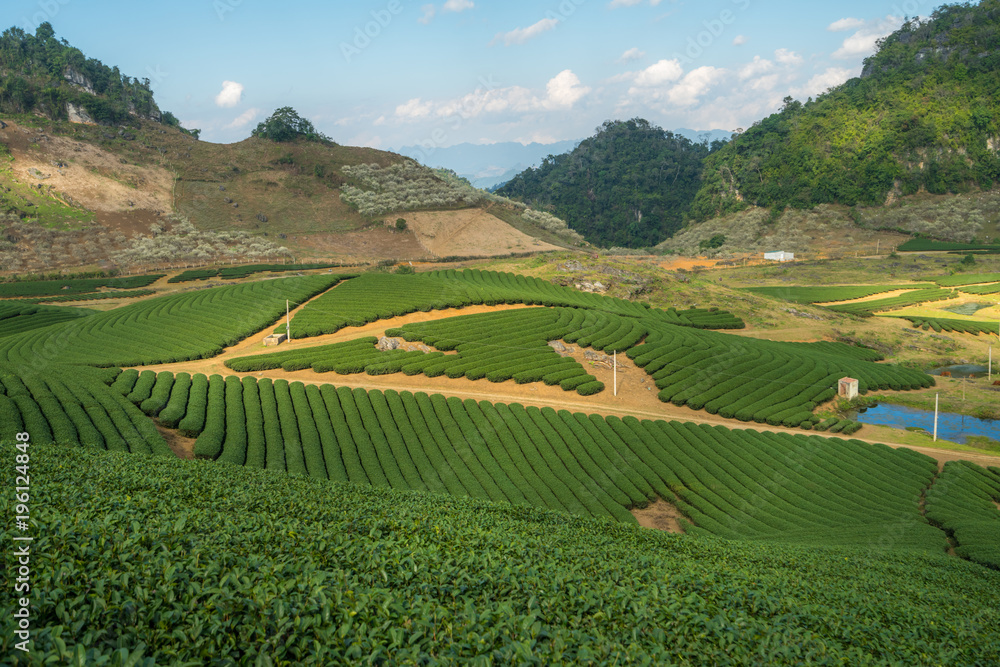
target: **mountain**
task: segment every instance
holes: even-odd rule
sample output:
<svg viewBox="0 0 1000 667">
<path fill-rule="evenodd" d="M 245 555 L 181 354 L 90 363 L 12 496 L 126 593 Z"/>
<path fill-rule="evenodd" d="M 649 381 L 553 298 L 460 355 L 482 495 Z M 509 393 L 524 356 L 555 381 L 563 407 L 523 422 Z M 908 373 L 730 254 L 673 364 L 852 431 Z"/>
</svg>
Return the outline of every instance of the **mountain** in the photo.
<svg viewBox="0 0 1000 667">
<path fill-rule="evenodd" d="M 462 143 L 447 147 L 428 147 L 413 145 L 390 150 L 414 159 L 428 166 L 448 169 L 465 178 L 476 188 L 490 189 L 505 183 L 527 169 L 538 167 L 544 158 L 572 151 L 581 140 L 566 140 L 545 144 L 539 143 L 499 142 L 491 144 Z M 708 130 L 695 130 L 687 128 L 677 128 L 673 134 L 686 138 L 693 143 L 711 142 L 730 139 L 732 132 L 718 129 Z"/>
<path fill-rule="evenodd" d="M 945 194 L 992 188 L 1000 178 L 1000 100 L 995 93 L 1000 87 L 1000 0 L 983 0 L 980 4 L 947 5 L 935 10 L 927 20 L 913 19 L 879 42 L 877 53 L 865 60 L 862 75 L 804 103 L 788 98 L 780 111 L 758 122 L 705 161 L 704 181 L 691 208 L 692 218 L 702 220 L 754 206 L 808 208 L 822 203 L 876 206 L 919 192 Z"/>
<path fill-rule="evenodd" d="M 579 140 L 567 140 L 547 144 L 537 143 L 501 142 L 490 144 L 462 143 L 447 147 L 428 147 L 413 145 L 391 150 L 428 166 L 449 169 L 470 182 L 475 187 L 489 189 L 508 180 L 527 168 L 537 166 L 545 157 L 570 151 L 579 144 Z"/>
<path fill-rule="evenodd" d="M 357 262 L 478 254 L 491 255 L 578 244 L 581 240 L 559 219 L 474 189 L 465 181 L 418 165 L 393 152 L 339 145 L 321 134 L 290 107 L 279 108 L 245 140 L 225 145 L 198 140 L 198 131 L 182 128 L 175 117 L 157 106 L 148 80 L 140 80 L 89 57 L 56 36 L 51 24 L 43 23 L 33 35 L 12 27 L 0 36 L 0 259 L 0 271 L 35 272 L 74 269 L 155 269 L 177 264 L 297 258 Z M 179 256 L 175 248 L 189 246 L 194 238 L 206 241 L 196 252 Z M 469 239 L 475 229 L 489 239 Z"/>
<path fill-rule="evenodd" d="M 51 24 L 43 21 L 32 35 L 19 28 L 10 28 L 0 35 L 0 112 L 12 114 L 38 112 L 52 119 L 115 125 L 126 122 L 131 118 L 141 118 L 179 127 L 177 119 L 169 112 L 163 113 L 155 103 L 148 78 L 140 80 L 121 73 L 117 67 L 109 67 L 97 59 L 89 58 L 63 40 L 58 40 Z"/>
<path fill-rule="evenodd" d="M 538 169 L 527 169 L 498 189 L 497 193 L 549 210 L 565 221 L 588 241 L 596 245 L 634 247 L 654 245 L 681 228 L 690 205 L 701 184 L 702 162 L 725 142 L 696 143 L 684 137 L 662 129 L 640 118 L 626 121 L 606 121 L 594 136 L 583 141 L 571 152 L 546 158 Z"/>
</svg>

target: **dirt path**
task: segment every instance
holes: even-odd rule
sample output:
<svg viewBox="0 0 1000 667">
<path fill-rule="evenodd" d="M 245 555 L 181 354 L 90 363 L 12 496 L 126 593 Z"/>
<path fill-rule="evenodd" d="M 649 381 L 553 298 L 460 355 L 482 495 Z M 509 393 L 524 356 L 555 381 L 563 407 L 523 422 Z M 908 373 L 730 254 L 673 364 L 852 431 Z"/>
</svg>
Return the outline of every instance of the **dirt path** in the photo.
<svg viewBox="0 0 1000 667">
<path fill-rule="evenodd" d="M 684 534 L 679 522 L 679 518 L 685 518 L 678 508 L 672 504 L 659 497 L 645 508 L 641 509 L 636 508 L 630 511 L 642 527 L 659 530 L 671 533 Z"/>
<path fill-rule="evenodd" d="M 151 366 L 135 367 L 144 370 L 233 375 L 300 381 L 306 384 L 332 384 L 353 388 L 435 393 L 480 401 L 511 403 L 608 416 L 671 420 L 759 431 L 836 437 L 817 432 L 806 432 L 800 429 L 732 420 L 658 400 L 655 383 L 625 355 L 617 355 L 617 396 L 614 389 L 615 372 L 609 357 L 569 345 L 570 354 L 590 373 L 607 386 L 602 393 L 586 397 L 541 383 L 517 384 L 512 380 L 500 383 L 462 378 L 406 376 L 399 373 L 380 376 L 357 374 L 316 373 L 310 369 L 289 372 L 279 369 L 237 374 L 225 366 L 225 360 L 253 354 L 274 353 L 351 340 L 365 336 L 381 337 L 387 330 L 407 323 L 437 320 L 455 316 L 535 307 L 514 304 L 498 306 L 479 306 L 415 313 L 374 322 L 361 327 L 348 327 L 332 334 L 295 340 L 276 347 L 263 347 L 262 339 L 284 321 L 284 317 L 212 358 Z M 909 445 L 901 441 L 907 434 L 900 434 L 894 429 L 866 426 L 866 434 L 855 439 L 897 447 L 907 447 L 934 457 L 941 467 L 948 460 L 968 460 L 981 465 L 1000 465 L 1000 456 Z M 293 316 L 303 308 L 304 304 L 292 311 Z M 588 352 L 597 359 L 587 359 Z"/>
<path fill-rule="evenodd" d="M 182 436 L 177 430 L 167 428 L 156 422 L 156 427 L 170 448 L 177 457 L 183 459 L 194 459 L 194 447 L 195 439 Z"/>
</svg>

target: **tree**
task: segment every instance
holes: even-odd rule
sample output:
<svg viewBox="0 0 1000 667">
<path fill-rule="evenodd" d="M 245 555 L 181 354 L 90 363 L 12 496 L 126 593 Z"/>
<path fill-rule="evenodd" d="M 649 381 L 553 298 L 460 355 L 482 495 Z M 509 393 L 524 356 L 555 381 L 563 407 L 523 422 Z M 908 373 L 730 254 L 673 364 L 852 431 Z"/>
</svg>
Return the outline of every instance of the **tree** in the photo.
<svg viewBox="0 0 1000 667">
<path fill-rule="evenodd" d="M 330 138 L 316 130 L 309 120 L 301 118 L 292 107 L 281 107 L 265 120 L 260 123 L 252 132 L 253 136 L 277 142 L 289 142 L 301 137 L 309 141 L 317 141 L 332 142 Z"/>
</svg>

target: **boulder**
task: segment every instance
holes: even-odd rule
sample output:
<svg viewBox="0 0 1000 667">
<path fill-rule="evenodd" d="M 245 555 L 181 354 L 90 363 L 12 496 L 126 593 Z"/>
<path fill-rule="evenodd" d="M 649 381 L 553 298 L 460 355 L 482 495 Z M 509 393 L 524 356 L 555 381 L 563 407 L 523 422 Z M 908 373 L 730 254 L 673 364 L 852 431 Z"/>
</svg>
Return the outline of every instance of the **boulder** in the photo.
<svg viewBox="0 0 1000 667">
<path fill-rule="evenodd" d="M 377 343 L 376 348 L 383 351 L 399 349 L 400 339 L 382 336 Z"/>
</svg>

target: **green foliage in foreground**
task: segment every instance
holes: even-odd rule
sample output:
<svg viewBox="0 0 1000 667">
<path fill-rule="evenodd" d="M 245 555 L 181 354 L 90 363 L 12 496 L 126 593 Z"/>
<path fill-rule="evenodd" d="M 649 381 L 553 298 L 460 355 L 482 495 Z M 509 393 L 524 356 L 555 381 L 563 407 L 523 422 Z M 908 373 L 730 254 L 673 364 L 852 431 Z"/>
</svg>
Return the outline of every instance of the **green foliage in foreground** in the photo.
<svg viewBox="0 0 1000 667">
<path fill-rule="evenodd" d="M 1000 573 L 946 556 L 840 548 L 820 549 L 691 538 L 523 507 L 295 478 L 221 465 L 36 446 L 31 447 L 33 537 L 31 566 L 32 660 L 14 650 L 13 595 L 0 598 L 0 653 L 10 665 L 57 663 L 99 664 L 101 658 L 141 656 L 171 665 L 262 664 L 451 664 L 477 659 L 495 664 L 947 664 L 996 664 L 1000 659 Z M 12 515 L 12 494 L 1 494 L 0 511 Z M 11 524 L 3 523 L 0 539 L 11 545 Z M 13 460 L 13 447 L 0 447 L 3 460 Z"/>
<path fill-rule="evenodd" d="M 855 285 L 833 286 L 769 286 L 742 288 L 745 290 L 759 295 L 777 298 L 796 303 L 810 304 L 852 300 L 888 292 L 906 289 L 923 289 L 934 288 L 934 284 L 921 284 L 895 285 Z"/>
<path fill-rule="evenodd" d="M 1000 323 L 996 322 L 975 321 L 917 316 L 897 316 L 911 322 L 915 328 L 921 328 L 925 330 L 932 330 L 939 333 L 943 331 L 948 332 L 959 332 L 977 335 L 981 333 L 990 334 L 1000 333 Z"/>
</svg>

